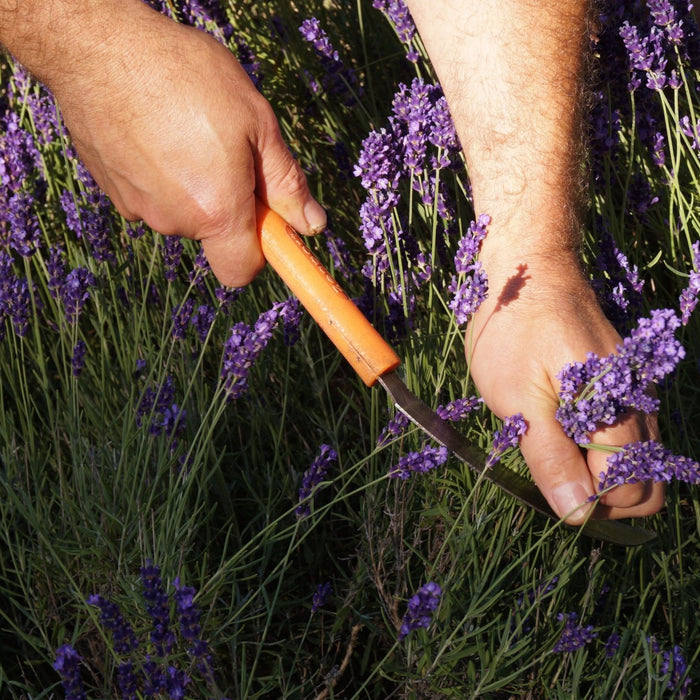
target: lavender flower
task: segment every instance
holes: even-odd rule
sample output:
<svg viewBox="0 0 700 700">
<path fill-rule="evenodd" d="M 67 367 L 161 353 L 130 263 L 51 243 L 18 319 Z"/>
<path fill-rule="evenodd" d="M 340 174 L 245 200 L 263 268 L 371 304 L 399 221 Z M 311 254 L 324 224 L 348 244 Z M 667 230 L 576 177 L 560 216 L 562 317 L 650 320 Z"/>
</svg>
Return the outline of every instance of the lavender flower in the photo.
<svg viewBox="0 0 700 700">
<path fill-rule="evenodd" d="M 149 640 L 155 645 L 156 655 L 163 658 L 171 652 L 175 644 L 175 635 L 170 626 L 170 604 L 161 577 L 160 568 L 147 559 L 146 565 L 142 567 L 140 572 L 143 589 L 143 596 L 146 603 L 146 610 L 151 618 L 153 625 Z"/>
<path fill-rule="evenodd" d="M 185 338 L 186 331 L 192 320 L 195 309 L 194 309 L 196 302 L 192 297 L 186 299 L 183 303 L 174 307 L 171 316 L 173 325 L 172 336 L 173 340 L 181 340 Z"/>
<path fill-rule="evenodd" d="M 613 632 L 608 638 L 605 643 L 605 654 L 606 658 L 611 659 L 615 656 L 619 648 L 620 642 L 620 635 Z"/>
<path fill-rule="evenodd" d="M 204 675 L 213 679 L 212 659 L 208 644 L 201 636 L 202 631 L 201 622 L 201 611 L 194 602 L 195 588 L 188 586 L 183 586 L 178 576 L 173 583 L 175 590 L 174 596 L 178 615 L 180 632 L 183 638 L 189 642 L 188 652 L 198 663 L 199 670 Z M 179 676 L 173 677 L 184 686 L 187 681 L 183 682 L 183 678 Z"/>
<path fill-rule="evenodd" d="M 686 457 L 673 454 L 662 445 L 654 441 L 630 443 L 610 456 L 606 462 L 606 471 L 600 474 L 599 491 L 615 486 L 627 483 L 634 483 L 651 480 L 657 482 L 669 482 L 673 479 L 695 485 L 700 483 L 700 464 Z"/>
<path fill-rule="evenodd" d="M 289 333 L 299 318 L 299 312 L 298 302 L 288 300 L 276 304 L 269 310 L 261 314 L 252 328 L 243 322 L 236 323 L 231 329 L 229 337 L 224 346 L 222 362 L 221 377 L 228 400 L 239 398 L 248 390 L 248 376 L 251 368 L 272 337 L 272 332 L 280 319 L 285 325 L 285 330 Z"/>
<path fill-rule="evenodd" d="M 311 496 L 315 497 L 318 485 L 324 480 L 330 465 L 338 459 L 338 454 L 333 448 L 323 443 L 320 447 L 319 455 L 315 458 L 311 465 L 304 473 L 302 480 L 302 484 L 299 490 L 299 504 L 294 511 L 298 517 L 306 517 L 310 515 L 310 504 Z"/>
<path fill-rule="evenodd" d="M 488 296 L 488 280 L 485 272 L 482 267 L 481 262 L 477 261 L 470 268 L 470 272 L 465 276 L 453 278 L 447 290 L 454 296 L 448 304 L 449 309 L 453 312 L 458 325 L 462 325 L 466 323 Z"/>
<path fill-rule="evenodd" d="M 177 269 L 180 264 L 184 248 L 181 239 L 177 236 L 165 236 L 161 245 L 161 249 L 163 261 L 165 279 L 169 282 L 174 282 L 177 278 Z"/>
<path fill-rule="evenodd" d="M 73 194 L 65 189 L 60 196 L 60 204 L 66 216 L 66 222 L 70 230 L 80 239 L 84 238 L 88 245 L 92 256 L 96 262 L 115 262 L 115 256 L 111 240 L 111 229 L 112 223 L 110 205 L 106 195 L 100 191 L 95 182 L 86 172 L 82 174 L 86 184 L 86 190 L 84 194 L 84 200 L 79 207 Z"/>
<path fill-rule="evenodd" d="M 87 600 L 88 604 L 93 605 L 98 607 L 100 611 L 100 621 L 102 625 L 112 633 L 115 651 L 119 654 L 127 654 L 137 648 L 139 644 L 135 634 L 130 624 L 123 616 L 118 605 L 106 599 L 102 596 L 98 594 L 93 594 Z"/>
<path fill-rule="evenodd" d="M 373 7 L 380 10 L 385 14 L 392 24 L 399 38 L 405 46 L 407 51 L 407 59 L 415 64 L 419 59 L 419 55 L 415 45 L 416 28 L 410 12 L 408 8 L 403 0 L 373 0 Z"/>
<path fill-rule="evenodd" d="M 313 596 L 311 610 L 311 614 L 317 612 L 320 608 L 324 606 L 332 592 L 332 588 L 330 582 L 324 582 L 326 583 L 319 584 Z"/>
<path fill-rule="evenodd" d="M 29 257 L 34 254 L 40 245 L 41 239 L 41 232 L 38 219 L 34 210 L 35 199 L 33 195 L 27 191 L 21 191 L 12 195 L 8 201 L 6 217 L 10 232 L 9 245 L 23 257 Z"/>
<path fill-rule="evenodd" d="M 578 623 L 578 616 L 576 612 L 572 612 L 567 615 L 562 613 L 557 615 L 558 622 L 565 622 L 564 628 L 560 637 L 553 649 L 553 653 L 571 653 L 586 646 L 598 636 L 592 625 L 584 626 Z"/>
<path fill-rule="evenodd" d="M 682 291 L 679 301 L 681 313 L 681 320 L 683 325 L 687 325 L 691 315 L 697 304 L 700 291 L 700 241 L 695 241 L 692 246 L 693 258 L 693 265 L 694 269 L 690 272 L 688 286 Z"/>
<path fill-rule="evenodd" d="M 490 223 L 490 217 L 482 213 L 476 220 L 471 222 L 468 233 L 459 242 L 457 252 L 454 259 L 455 269 L 458 275 L 453 277 L 448 289 L 453 294 L 453 298 L 448 305 L 455 315 L 458 326 L 466 323 L 473 314 L 488 296 L 488 280 L 480 262 L 476 260 L 481 243 L 487 232 L 487 228 Z"/>
<path fill-rule="evenodd" d="M 429 445 L 425 445 L 419 452 L 410 452 L 399 459 L 398 463 L 391 468 L 388 474 L 389 478 L 399 478 L 406 481 L 413 473 L 425 473 L 445 463 L 448 456 L 448 452 L 447 448 L 443 446 L 436 447 Z"/>
<path fill-rule="evenodd" d="M 29 322 L 32 315 L 31 296 L 29 284 L 26 278 L 18 277 L 12 270 L 12 260 L 10 256 L 0 251 L 0 341 L 4 336 L 4 321 L 9 319 L 16 335 L 24 338 L 29 328 Z"/>
<path fill-rule="evenodd" d="M 400 411 L 397 411 L 382 430 L 377 440 L 377 447 L 380 448 L 385 446 L 390 443 L 393 439 L 400 436 L 408 426 L 410 423 L 408 416 Z"/>
<path fill-rule="evenodd" d="M 216 316 L 216 310 L 210 306 L 205 304 L 203 305 L 199 305 L 190 318 L 190 324 L 194 327 L 200 341 L 204 342 L 209 334 L 209 332 Z"/>
<path fill-rule="evenodd" d="M 0 161 L 0 183 L 3 187 L 0 191 L 0 197 L 4 196 L 3 190 L 13 193 L 18 193 L 31 178 L 35 171 L 41 171 L 41 157 L 37 149 L 31 134 L 21 127 L 19 116 L 14 112 L 8 112 L 0 118 L 0 151 L 4 155 Z"/>
<path fill-rule="evenodd" d="M 236 45 L 236 55 L 239 62 L 257 89 L 261 90 L 263 79 L 263 75 L 261 71 L 261 64 L 248 44 L 242 37 L 236 37 L 235 41 Z"/>
<path fill-rule="evenodd" d="M 76 650 L 70 644 L 64 644 L 56 650 L 53 668 L 60 676 L 66 700 L 87 700 L 87 695 L 84 689 L 79 664 L 82 659 Z"/>
<path fill-rule="evenodd" d="M 149 433 L 153 436 L 165 435 L 171 437 L 171 451 L 174 451 L 177 445 L 177 438 L 185 428 L 186 411 L 179 407 L 175 400 L 175 384 L 172 376 L 167 376 L 161 385 L 154 386 L 147 386 L 142 393 L 136 408 L 136 424 L 140 428 L 145 418 L 149 418 Z"/>
<path fill-rule="evenodd" d="M 518 413 L 504 418 L 502 429 L 494 431 L 493 442 L 492 448 L 485 465 L 486 468 L 490 467 L 497 463 L 506 450 L 517 447 L 520 438 L 527 430 L 527 425 L 521 413 Z"/>
<path fill-rule="evenodd" d="M 444 421 L 456 422 L 465 419 L 468 415 L 479 407 L 483 402 L 482 398 L 476 396 L 472 396 L 454 400 L 444 405 L 437 406 L 436 412 Z"/>
<path fill-rule="evenodd" d="M 669 679 L 667 683 L 667 687 L 672 690 L 677 692 L 677 697 L 684 698 L 689 696 L 690 687 L 692 682 L 690 676 L 687 676 L 688 667 L 684 657 L 682 648 L 678 645 L 674 645 L 673 650 L 662 652 L 662 658 L 661 673 L 665 675 L 669 674 Z"/>
<path fill-rule="evenodd" d="M 344 105 L 351 106 L 356 103 L 356 98 L 354 93 L 357 89 L 357 78 L 354 71 L 347 69 L 341 61 L 328 36 L 317 18 L 313 17 L 303 21 L 299 29 L 302 36 L 306 41 L 312 44 L 325 72 L 321 79 L 321 86 L 329 94 L 341 100 Z"/>
<path fill-rule="evenodd" d="M 442 594 L 442 590 L 438 584 L 433 582 L 428 582 L 420 587 L 414 596 L 409 600 L 406 613 L 404 614 L 398 637 L 399 641 L 405 639 L 413 630 L 421 628 L 427 629 L 430 625 L 432 621 L 433 614 L 438 608 Z"/>
<path fill-rule="evenodd" d="M 86 268 L 80 267 L 68 272 L 63 279 L 59 291 L 59 295 L 64 305 L 66 322 L 72 325 L 76 324 L 86 302 L 90 297 L 89 287 L 96 286 L 96 281 L 93 273 Z"/>
<path fill-rule="evenodd" d="M 73 349 L 71 363 L 73 376 L 77 378 L 81 373 L 85 363 L 85 356 L 87 348 L 86 343 L 82 340 L 78 340 Z"/>
<path fill-rule="evenodd" d="M 646 394 L 649 384 L 660 381 L 674 370 L 677 364 L 685 355 L 685 351 L 673 334 L 682 322 L 671 309 L 652 310 L 650 318 L 641 318 L 637 325 L 618 347 L 618 354 L 612 354 L 602 359 L 590 352 L 585 363 L 578 362 L 566 366 L 558 375 L 561 384 L 560 395 L 560 405 L 556 415 L 567 434 L 580 444 L 587 444 L 589 433 L 595 431 L 599 424 L 613 424 L 618 416 L 630 408 L 649 413 L 658 409 L 658 400 Z"/>
</svg>

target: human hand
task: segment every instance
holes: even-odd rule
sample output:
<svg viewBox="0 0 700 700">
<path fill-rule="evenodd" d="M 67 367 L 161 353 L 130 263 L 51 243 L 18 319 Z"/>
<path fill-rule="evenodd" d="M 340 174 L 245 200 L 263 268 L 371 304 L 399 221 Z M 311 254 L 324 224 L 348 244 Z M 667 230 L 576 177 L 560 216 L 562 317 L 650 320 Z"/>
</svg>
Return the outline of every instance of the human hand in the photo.
<svg viewBox="0 0 700 700">
<path fill-rule="evenodd" d="M 555 417 L 559 384 L 556 376 L 565 364 L 584 359 L 588 351 L 605 356 L 615 351 L 621 339 L 604 315 L 575 260 L 553 262 L 539 258 L 533 262 L 509 263 L 503 260 L 485 267 L 489 276 L 489 296 L 476 313 L 467 330 L 466 352 L 472 376 L 487 404 L 501 418 L 521 412 L 529 427 L 521 439 L 521 451 L 539 488 L 557 514 L 571 524 L 579 524 L 588 516 L 592 506 L 586 500 L 596 492 L 600 473 L 605 470 L 608 453 L 591 449 L 586 452 L 567 436 Z M 612 519 L 648 515 L 658 511 L 664 503 L 664 484 L 640 483 L 618 487 L 601 496 L 593 516 Z M 610 426 L 603 427 L 591 435 L 592 444 L 620 446 L 642 440 L 659 439 L 656 417 L 632 413 Z"/>
<path fill-rule="evenodd" d="M 303 174 L 284 142 L 271 107 L 257 91 L 241 66 L 226 48 L 202 31 L 181 25 L 150 9 L 142 0 L 127 0 L 114 12 L 108 3 L 99 3 L 76 31 L 81 35 L 91 32 L 100 12 L 108 11 L 108 31 L 94 32 L 100 43 L 81 50 L 71 69 L 47 76 L 77 150 L 89 171 L 126 219 L 141 219 L 162 234 L 177 234 L 201 241 L 211 269 L 222 284 L 238 287 L 249 283 L 265 264 L 254 226 L 256 195 L 303 234 L 317 233 L 325 227 L 325 213 L 312 197 Z M 69 45 L 73 52 L 89 38 L 77 39 Z"/>
</svg>

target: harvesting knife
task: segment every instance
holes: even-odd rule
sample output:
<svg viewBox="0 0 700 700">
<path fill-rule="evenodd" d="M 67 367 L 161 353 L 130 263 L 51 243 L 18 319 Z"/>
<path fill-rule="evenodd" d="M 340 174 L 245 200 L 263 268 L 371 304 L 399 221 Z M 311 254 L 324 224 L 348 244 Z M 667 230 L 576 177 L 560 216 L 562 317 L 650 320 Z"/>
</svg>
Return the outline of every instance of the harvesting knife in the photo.
<svg viewBox="0 0 700 700">
<path fill-rule="evenodd" d="M 378 383 L 384 387 L 399 410 L 432 438 L 446 447 L 478 474 L 489 480 L 522 503 L 555 520 L 560 521 L 534 483 L 499 463 L 486 467 L 487 455 L 483 450 L 471 444 L 457 431 L 410 391 L 396 372 L 400 359 L 286 221 L 258 200 L 256 204 L 257 229 L 264 256 L 368 387 Z M 595 538 L 626 546 L 636 546 L 648 543 L 656 538 L 655 532 L 633 527 L 621 521 L 588 519 L 580 528 L 583 533 Z"/>
</svg>

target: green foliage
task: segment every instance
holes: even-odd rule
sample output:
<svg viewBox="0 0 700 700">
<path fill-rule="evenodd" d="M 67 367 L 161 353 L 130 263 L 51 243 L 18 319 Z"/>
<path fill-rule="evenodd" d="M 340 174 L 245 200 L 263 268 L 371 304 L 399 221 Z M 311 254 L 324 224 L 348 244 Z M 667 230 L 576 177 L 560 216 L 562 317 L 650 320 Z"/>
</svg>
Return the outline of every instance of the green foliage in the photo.
<svg viewBox="0 0 700 700">
<path fill-rule="evenodd" d="M 652 547 L 629 551 L 592 541 L 523 507 L 452 458 L 440 470 L 402 482 L 385 476 L 401 455 L 423 444 L 415 428 L 380 448 L 376 440 L 393 411 L 381 391 L 364 387 L 309 318 L 303 318 L 297 343 L 287 346 L 280 326 L 249 375 L 249 392 L 229 402 L 220 380 L 222 350 L 234 323 L 251 323 L 289 293 L 269 269 L 230 303 L 220 303 L 211 274 L 194 283 L 197 247 L 186 242 L 175 280 L 165 278 L 161 238 L 150 231 L 134 239 L 133 228 L 112 211 L 108 218 L 115 260 L 95 262 L 88 244 L 69 231 L 59 197 L 65 189 L 84 206 L 91 194 L 63 135 L 40 149 L 45 189 L 38 193 L 42 246 L 33 256 L 16 260 L 15 269 L 30 281 L 33 314 L 27 335 L 18 337 L 8 322 L 0 349 L 0 693 L 4 697 L 50 697 L 61 692 L 52 664 L 57 647 L 70 642 L 83 657 L 83 679 L 91 697 L 116 697 L 115 674 L 121 658 L 87 598 L 95 592 L 118 603 L 136 631 L 147 636 L 150 622 L 144 608 L 138 570 L 149 560 L 159 565 L 170 594 L 175 577 L 195 588 L 218 685 L 191 684 L 188 697 L 275 698 L 511 698 L 670 698 L 678 684 L 648 638 L 654 637 L 663 651 L 681 645 L 694 683 L 700 638 L 694 619 L 700 595 L 700 512 L 693 489 L 671 484 L 666 509 L 646 523 L 660 534 Z M 332 214 L 332 231 L 346 242 L 354 266 L 364 263 L 356 216 L 364 195 L 357 179 L 339 169 L 335 145 L 343 143 L 353 162 L 367 133 L 386 124 L 396 86 L 419 75 L 432 80 L 427 64 L 409 64 L 390 24 L 365 0 L 354 5 L 306 0 L 298 3 L 232 2 L 226 13 L 237 37 L 248 43 L 261 65 L 262 91 L 275 107 L 285 137 L 307 171 L 312 189 Z M 688 90 L 659 93 L 669 151 L 665 168 L 654 168 L 630 121 L 622 123 L 618 156 L 605 161 L 607 180 L 594 191 L 585 252 L 594 275 L 601 223 L 648 281 L 642 307 L 676 306 L 692 266 L 690 245 L 697 239 L 700 163 L 690 141 L 675 127 L 680 116 L 699 109 L 692 75 L 686 75 Z M 409 385 L 432 405 L 472 394 L 459 331 L 447 306 L 448 264 L 419 293 L 412 332 L 396 343 Z M 661 389 L 663 436 L 672 450 L 699 459 L 697 367 L 700 325 L 696 315 L 682 332 L 688 355 L 671 384 Z M 308 88 L 322 66 L 295 29 L 306 17 L 317 16 L 344 62 L 358 77 L 357 104 L 350 106 Z M 48 286 L 49 246 L 64 244 L 67 266 L 90 268 L 97 281 L 78 323 L 70 325 Z M 428 580 L 438 581 L 445 593 L 432 625 L 396 642 L 408 599 Z M 407 197 L 402 211 L 424 251 L 447 245 L 451 259 L 459 236 L 442 241 L 436 209 Z M 300 520 L 295 514 L 302 476 L 325 442 L 339 454 L 312 502 L 312 514 Z M 172 313 L 189 299 L 217 310 L 204 341 L 189 326 L 182 339 L 173 339 Z M 144 394 L 170 379 L 182 418 L 154 436 L 159 411 L 144 412 Z M 564 625 L 556 617 L 573 611 L 598 634 L 591 644 L 571 653 L 552 653 Z M 487 450 L 498 422 L 482 407 L 459 426 L 470 439 Z M 631 179 L 639 175 L 647 181 L 660 201 L 642 215 L 627 206 Z M 457 203 L 459 228 L 472 218 L 464 173 L 443 173 Z M 28 132 L 38 135 L 31 113 L 10 89 L 6 98 Z M 316 586 L 329 580 L 334 593 L 319 610 L 310 610 Z M 71 355 L 79 339 L 88 347 L 81 376 L 72 374 Z M 3 86 L 23 80 L 19 68 L 6 60 L 0 68 Z M 366 293 L 361 274 L 341 280 L 354 298 Z M 321 238 L 309 244 L 331 270 L 335 266 Z M 379 293 L 370 300 L 380 320 L 386 317 L 386 299 Z M 621 639 L 615 655 L 606 655 L 606 642 L 614 632 Z M 270 29 L 273 19 L 287 29 L 284 41 Z M 511 454 L 509 467 L 525 471 L 520 455 Z"/>
</svg>

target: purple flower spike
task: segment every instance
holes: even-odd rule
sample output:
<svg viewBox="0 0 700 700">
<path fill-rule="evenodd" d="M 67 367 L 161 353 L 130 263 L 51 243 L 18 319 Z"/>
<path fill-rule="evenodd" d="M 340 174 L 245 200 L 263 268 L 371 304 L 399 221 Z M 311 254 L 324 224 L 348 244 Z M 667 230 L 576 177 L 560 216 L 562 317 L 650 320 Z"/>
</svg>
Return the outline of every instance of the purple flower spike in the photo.
<svg viewBox="0 0 700 700">
<path fill-rule="evenodd" d="M 298 517 L 305 517 L 310 515 L 310 504 L 308 499 L 314 494 L 318 485 L 324 480 L 330 465 L 338 459 L 337 453 L 333 448 L 325 444 L 321 444 L 319 454 L 308 469 L 304 473 L 302 480 L 302 484 L 299 490 L 299 496 L 300 504 L 296 507 L 295 512 Z"/>
<path fill-rule="evenodd" d="M 584 626 L 578 623 L 578 617 L 576 612 L 572 612 L 567 615 L 562 613 L 558 614 L 557 618 L 559 622 L 565 622 L 564 629 L 559 639 L 553 649 L 553 653 L 570 653 L 582 648 L 592 641 L 598 636 L 592 625 Z"/>
<path fill-rule="evenodd" d="M 442 419 L 452 422 L 456 422 L 465 419 L 471 413 L 483 404 L 483 399 L 476 396 L 472 396 L 454 400 L 444 405 L 437 407 L 436 412 Z"/>
<path fill-rule="evenodd" d="M 124 619 L 118 605 L 104 598 L 103 596 L 98 594 L 90 596 L 87 600 L 88 604 L 97 606 L 100 611 L 100 621 L 105 628 L 110 630 L 113 638 L 115 651 L 120 654 L 127 654 L 138 647 L 138 641 L 131 626 L 128 621 Z"/>
<path fill-rule="evenodd" d="M 673 479 L 695 485 L 700 484 L 700 464 L 686 457 L 675 455 L 662 445 L 654 441 L 648 441 L 628 444 L 621 450 L 611 455 L 607 460 L 607 471 L 600 474 L 599 490 L 627 483 L 634 483 L 651 480 L 657 482 L 669 482 Z"/>
<path fill-rule="evenodd" d="M 485 466 L 490 467 L 497 463 L 505 452 L 507 450 L 518 446 L 520 437 L 527 431 L 527 424 L 520 412 L 504 419 L 502 429 L 494 431 L 493 445 Z"/>
<path fill-rule="evenodd" d="M 439 605 L 442 594 L 442 590 L 438 584 L 433 582 L 428 582 L 419 588 L 415 595 L 409 600 L 407 610 L 404 615 L 398 637 L 400 642 L 404 639 L 414 630 L 420 628 L 428 629 L 432 621 L 433 614 Z"/>
<path fill-rule="evenodd" d="M 319 584 L 313 596 L 311 611 L 311 615 L 317 612 L 320 608 L 324 606 L 332 592 L 332 588 L 330 582 L 324 582 L 326 583 Z"/>
<path fill-rule="evenodd" d="M 618 352 L 602 359 L 590 352 L 585 363 L 578 362 L 566 366 L 558 375 L 560 382 L 560 406 L 555 415 L 567 433 L 579 444 L 589 443 L 589 435 L 601 424 L 612 425 L 622 413 L 631 408 L 641 412 L 650 413 L 658 409 L 659 401 L 648 395 L 647 391 L 650 384 L 659 382 L 674 370 L 678 363 L 685 355 L 685 350 L 673 334 L 682 322 L 671 308 L 651 311 L 651 317 L 639 319 L 638 324 L 617 348 Z"/>
<path fill-rule="evenodd" d="M 696 241 L 692 246 L 693 254 L 693 265 L 694 269 L 690 272 L 688 285 L 682 292 L 679 300 L 681 313 L 681 320 L 683 325 L 687 325 L 694 310 L 697 304 L 700 293 L 700 242 Z"/>
<path fill-rule="evenodd" d="M 399 478 L 406 481 L 413 473 L 425 473 L 445 463 L 448 456 L 448 450 L 445 446 L 434 447 L 430 445 L 426 445 L 423 449 L 417 452 L 411 452 L 400 458 L 398 463 L 388 472 L 389 478 Z"/>
<path fill-rule="evenodd" d="M 77 651 L 69 644 L 64 644 L 56 650 L 53 668 L 60 675 L 66 700 L 87 700 L 87 694 L 85 693 L 80 670 L 80 665 L 81 658 Z"/>
</svg>

